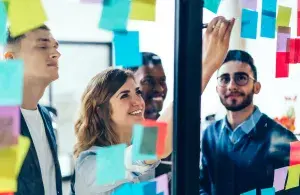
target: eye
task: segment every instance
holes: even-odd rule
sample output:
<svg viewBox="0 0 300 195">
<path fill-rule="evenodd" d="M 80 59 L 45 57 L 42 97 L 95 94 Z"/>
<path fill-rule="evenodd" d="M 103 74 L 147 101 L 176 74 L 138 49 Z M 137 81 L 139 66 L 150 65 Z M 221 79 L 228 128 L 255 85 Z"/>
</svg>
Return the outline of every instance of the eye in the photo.
<svg viewBox="0 0 300 195">
<path fill-rule="evenodd" d="M 143 80 L 142 79 L 142 84 L 148 85 L 152 85 L 154 83 L 153 80 L 154 79 L 146 78 Z"/>
<path fill-rule="evenodd" d="M 128 96 L 128 94 L 124 94 L 119 98 L 122 99 L 129 97 Z"/>
<path fill-rule="evenodd" d="M 47 46 L 39 46 L 39 48 L 45 50 L 43 49 L 47 49 Z"/>
<path fill-rule="evenodd" d="M 142 92 L 139 88 L 136 92 L 137 95 L 142 95 Z"/>
<path fill-rule="evenodd" d="M 222 83 L 229 83 L 230 81 L 230 77 L 228 76 L 222 76 L 224 77 L 220 77 L 221 84 Z"/>
<path fill-rule="evenodd" d="M 245 75 L 238 75 L 237 78 L 238 80 L 243 81 L 247 80 L 249 78 Z"/>
</svg>

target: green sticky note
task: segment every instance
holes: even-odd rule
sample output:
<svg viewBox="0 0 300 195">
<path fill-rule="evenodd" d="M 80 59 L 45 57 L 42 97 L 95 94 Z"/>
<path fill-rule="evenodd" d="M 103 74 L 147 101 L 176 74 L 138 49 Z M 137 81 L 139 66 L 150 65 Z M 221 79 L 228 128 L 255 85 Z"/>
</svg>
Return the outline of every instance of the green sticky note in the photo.
<svg viewBox="0 0 300 195">
<path fill-rule="evenodd" d="M 288 168 L 288 177 L 285 189 L 287 190 L 293 188 L 294 188 L 299 186 L 300 174 L 300 164 L 292 166 L 290 166 Z"/>
<path fill-rule="evenodd" d="M 221 0 L 204 0 L 204 7 L 213 12 L 213 13 L 217 13 Z"/>
<path fill-rule="evenodd" d="M 277 27 L 281 26 L 282 27 L 289 27 L 291 17 L 292 9 L 292 8 L 279 5 L 278 11 L 277 22 Z"/>
<path fill-rule="evenodd" d="M 9 1 L 8 12 L 8 19 L 10 23 L 10 31 L 12 36 L 14 37 L 18 36 L 38 27 L 43 25 L 47 19 L 46 15 L 41 2 L 40 0 L 11 0 Z"/>
<path fill-rule="evenodd" d="M 131 7 L 130 15 L 130 19 L 137 20 L 151 21 L 155 21 L 156 5 L 156 0 L 132 0 Z"/>
<path fill-rule="evenodd" d="M 97 163 L 97 184 L 102 185 L 111 184 L 116 182 L 117 181 L 124 180 L 125 178 L 125 163 L 124 165 L 125 158 L 125 154 L 126 144 L 117 144 L 119 145 L 115 145 L 107 147 L 100 148 L 97 152 L 97 157 L 96 155 Z"/>
<path fill-rule="evenodd" d="M 0 106 L 13 106 L 20 105 L 22 104 L 23 94 L 23 78 L 24 72 L 23 61 L 19 60 L 8 60 L 6 61 L 0 61 Z"/>
<path fill-rule="evenodd" d="M 158 128 L 156 127 L 144 127 L 143 134 L 140 151 L 141 154 L 151 154 L 155 155 L 156 153 L 156 146 L 158 134 Z"/>
</svg>

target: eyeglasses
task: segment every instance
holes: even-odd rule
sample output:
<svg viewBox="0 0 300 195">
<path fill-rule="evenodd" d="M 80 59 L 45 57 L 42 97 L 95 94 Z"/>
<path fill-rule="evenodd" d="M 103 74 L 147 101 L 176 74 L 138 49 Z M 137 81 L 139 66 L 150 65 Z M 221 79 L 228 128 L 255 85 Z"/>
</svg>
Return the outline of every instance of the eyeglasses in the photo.
<svg viewBox="0 0 300 195">
<path fill-rule="evenodd" d="M 236 72 L 238 73 L 234 73 L 233 79 L 236 85 L 237 84 L 239 86 L 243 86 L 247 85 L 250 79 L 254 80 L 252 81 L 257 81 L 254 78 L 246 73 L 242 72 Z M 218 85 L 221 87 L 225 87 L 229 84 L 231 80 L 231 76 L 228 74 L 224 74 L 218 77 L 217 76 Z"/>
</svg>

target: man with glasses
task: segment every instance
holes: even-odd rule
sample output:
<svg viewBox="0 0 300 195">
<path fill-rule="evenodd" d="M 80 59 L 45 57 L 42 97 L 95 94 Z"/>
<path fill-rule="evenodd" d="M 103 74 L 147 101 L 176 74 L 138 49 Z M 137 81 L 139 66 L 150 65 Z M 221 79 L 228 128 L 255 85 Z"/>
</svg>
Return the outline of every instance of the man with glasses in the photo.
<svg viewBox="0 0 300 195">
<path fill-rule="evenodd" d="M 257 71 L 252 57 L 246 52 L 238 50 L 230 50 L 223 64 L 218 71 L 217 76 L 218 85 L 216 89 L 222 103 L 227 110 L 227 114 L 225 118 L 216 122 L 208 127 L 203 133 L 202 144 L 200 183 L 200 194 L 219 195 L 239 195 L 250 190 L 257 189 L 257 194 L 260 194 L 260 189 L 273 187 L 274 175 L 274 170 L 283 167 L 289 166 L 290 142 L 297 140 L 293 133 L 280 125 L 266 115 L 261 112 L 258 107 L 253 104 L 253 95 L 260 93 L 261 85 L 257 79 Z M 277 192 L 280 194 L 295 194 L 297 189 Z"/>
</svg>

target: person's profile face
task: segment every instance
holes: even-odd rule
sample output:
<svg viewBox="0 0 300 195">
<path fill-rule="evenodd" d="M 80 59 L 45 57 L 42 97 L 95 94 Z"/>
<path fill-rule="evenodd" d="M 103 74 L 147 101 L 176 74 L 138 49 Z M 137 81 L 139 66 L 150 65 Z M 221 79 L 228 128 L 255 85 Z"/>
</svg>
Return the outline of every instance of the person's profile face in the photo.
<svg viewBox="0 0 300 195">
<path fill-rule="evenodd" d="M 49 30 L 38 29 L 33 31 L 26 33 L 24 38 L 20 42 L 20 47 L 17 58 L 23 59 L 24 63 L 24 78 L 28 77 L 50 83 L 50 82 L 55 80 L 59 78 L 58 71 L 58 61 L 60 54 L 58 51 L 58 43 L 53 37 Z"/>
<path fill-rule="evenodd" d="M 163 103 L 166 97 L 168 89 L 167 90 L 166 80 L 166 76 L 164 72 L 164 70 L 161 64 L 154 65 L 152 64 L 148 64 L 150 65 L 146 65 L 139 67 L 139 69 L 134 73 L 136 81 L 140 87 L 141 90 L 145 101 L 146 106 L 145 113 L 145 118 L 148 119 L 156 120 L 159 116 L 159 112 L 161 111 L 163 107 Z"/>
<path fill-rule="evenodd" d="M 229 61 L 221 66 L 218 72 L 217 79 L 218 84 L 217 85 L 217 92 L 219 96 L 221 102 L 227 110 L 234 111 L 239 111 L 243 109 L 252 104 L 253 100 L 253 95 L 259 93 L 260 88 L 260 84 L 256 81 L 255 81 L 253 73 L 250 66 L 248 64 L 236 61 Z"/>
<path fill-rule="evenodd" d="M 144 119 L 144 115 L 145 105 L 144 101 L 142 97 L 140 89 L 132 78 L 128 78 L 127 80 L 121 88 L 114 94 L 110 100 L 111 110 L 111 119 L 116 126 L 119 127 L 124 127 L 124 129 L 128 129 L 129 126 L 131 130 L 132 126 L 137 123 L 141 123 Z"/>
</svg>

